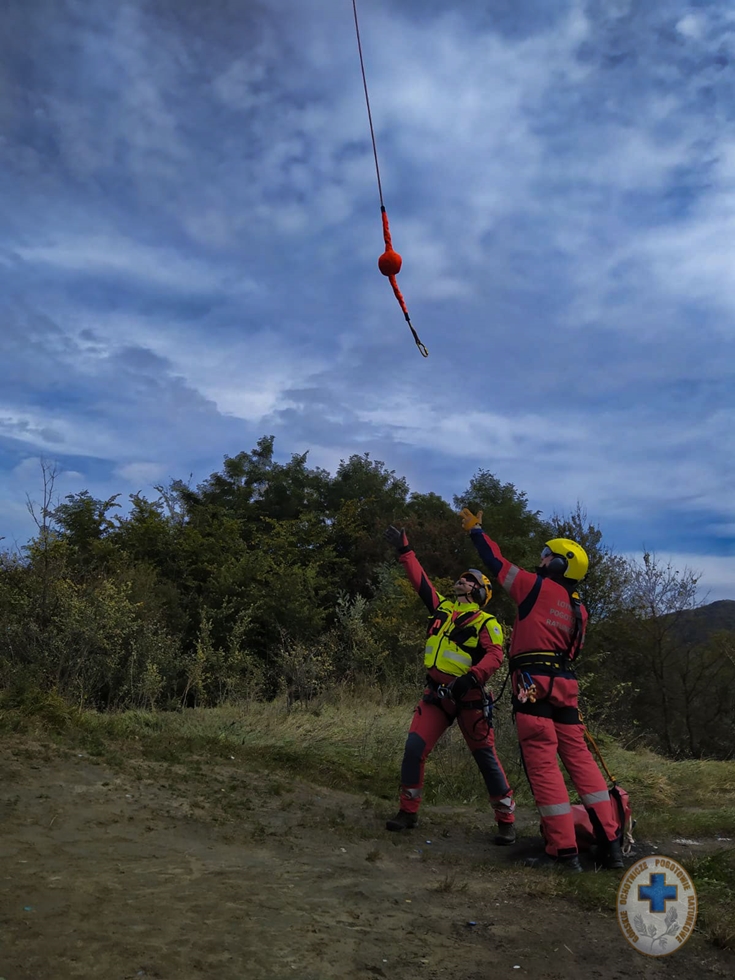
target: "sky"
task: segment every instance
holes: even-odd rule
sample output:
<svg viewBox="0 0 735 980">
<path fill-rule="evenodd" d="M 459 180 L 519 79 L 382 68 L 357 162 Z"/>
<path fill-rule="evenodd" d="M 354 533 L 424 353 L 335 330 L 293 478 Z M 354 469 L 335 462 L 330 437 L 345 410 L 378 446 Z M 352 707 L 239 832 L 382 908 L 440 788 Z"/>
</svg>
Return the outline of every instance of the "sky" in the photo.
<svg viewBox="0 0 735 980">
<path fill-rule="evenodd" d="M 57 465 L 56 493 L 145 494 L 174 477 L 198 482 L 270 433 L 279 459 L 309 450 L 308 461 L 332 472 L 354 452 L 381 460 L 419 492 L 435 491 L 451 502 L 480 468 L 519 488 L 543 515 L 570 513 L 579 501 L 614 551 L 635 556 L 645 549 L 701 574 L 702 599 L 735 598 L 735 8 L 725 3 L 676 0 L 359 0 L 358 12 L 384 199 L 403 267 L 398 279 L 429 358 L 420 357 L 377 259 L 383 248 L 378 191 L 350 0 L 3 0 L 0 22 L 0 529 L 4 546 L 21 546 L 34 532 L 25 501 L 41 499 L 41 458 Z"/>
</svg>

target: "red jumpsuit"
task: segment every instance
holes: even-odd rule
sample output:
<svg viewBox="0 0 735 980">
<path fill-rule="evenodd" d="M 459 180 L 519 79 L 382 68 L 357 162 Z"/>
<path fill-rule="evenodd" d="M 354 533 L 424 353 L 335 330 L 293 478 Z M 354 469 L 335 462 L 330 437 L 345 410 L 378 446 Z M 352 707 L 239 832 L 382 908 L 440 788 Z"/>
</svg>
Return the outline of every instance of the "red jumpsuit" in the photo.
<svg viewBox="0 0 735 980">
<path fill-rule="evenodd" d="M 498 824 L 510 824 L 514 822 L 513 794 L 495 750 L 495 740 L 492 725 L 491 705 L 484 709 L 481 689 L 476 688 L 469 691 L 459 711 L 452 697 L 438 698 L 436 690 L 438 686 L 449 684 L 458 678 L 431 666 L 427 672 L 427 686 L 414 714 L 405 747 L 401 771 L 400 808 L 407 813 L 417 813 L 421 802 L 425 762 L 439 738 L 457 718 L 460 729 L 483 777 Z M 503 650 L 484 626 L 479 633 L 477 651 L 470 671 L 481 687 L 502 664 Z M 410 581 L 429 611 L 432 618 L 439 605 L 447 602 L 435 589 L 412 550 L 398 555 Z M 451 613 L 454 618 L 470 609 L 478 609 L 477 605 L 455 602 Z M 475 709 L 465 706 L 474 702 L 479 706 Z"/>
<path fill-rule="evenodd" d="M 587 745 L 578 708 L 578 682 L 571 666 L 571 660 L 582 644 L 587 621 L 587 610 L 581 605 L 579 623 L 567 587 L 554 579 L 526 571 L 504 559 L 498 546 L 479 527 L 471 529 L 471 538 L 482 560 L 516 603 L 518 611 L 513 629 L 510 652 L 514 712 L 524 765 L 540 816 L 548 854 L 563 857 L 577 854 L 574 820 L 568 793 L 557 758 L 558 753 L 589 815 L 599 843 L 617 839 L 618 829 L 606 782 Z M 524 696 L 531 683 L 535 686 L 536 702 Z"/>
</svg>

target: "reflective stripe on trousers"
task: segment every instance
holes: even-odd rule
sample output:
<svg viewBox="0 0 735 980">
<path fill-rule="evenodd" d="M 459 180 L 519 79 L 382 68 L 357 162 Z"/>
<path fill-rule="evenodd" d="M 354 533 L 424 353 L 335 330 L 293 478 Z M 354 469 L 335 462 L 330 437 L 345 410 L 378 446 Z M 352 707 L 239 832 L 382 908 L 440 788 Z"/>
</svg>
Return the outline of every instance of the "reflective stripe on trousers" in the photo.
<svg viewBox="0 0 735 980">
<path fill-rule="evenodd" d="M 603 791 L 585 794 L 580 794 L 580 798 L 583 805 L 588 808 L 593 806 L 595 804 L 610 800 L 609 792 L 607 788 Z"/>
<path fill-rule="evenodd" d="M 568 801 L 564 803 L 545 805 L 538 805 L 537 810 L 542 817 L 548 817 L 562 815 L 571 812 L 571 805 Z"/>
</svg>

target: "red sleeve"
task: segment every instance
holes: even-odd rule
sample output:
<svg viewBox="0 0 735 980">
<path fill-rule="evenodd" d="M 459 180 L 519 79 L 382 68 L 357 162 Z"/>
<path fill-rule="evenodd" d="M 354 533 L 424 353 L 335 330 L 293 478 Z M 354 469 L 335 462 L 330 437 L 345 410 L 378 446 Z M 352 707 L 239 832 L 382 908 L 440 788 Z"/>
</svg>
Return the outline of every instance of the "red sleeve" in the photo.
<svg viewBox="0 0 735 980">
<path fill-rule="evenodd" d="M 398 555 L 401 563 L 406 571 L 410 583 L 426 606 L 430 613 L 434 612 L 444 598 L 436 591 L 412 549 Z"/>
<path fill-rule="evenodd" d="M 471 535 L 471 539 L 482 559 L 505 589 L 516 604 L 520 604 L 536 584 L 537 574 L 529 572 L 510 562 L 502 556 L 499 546 L 483 531 L 474 529 Z"/>
<path fill-rule="evenodd" d="M 470 669 L 480 685 L 484 685 L 489 679 L 502 665 L 503 657 L 503 647 L 495 641 L 487 626 L 483 626 L 479 634 L 478 642 L 483 652 L 483 657 Z"/>
</svg>

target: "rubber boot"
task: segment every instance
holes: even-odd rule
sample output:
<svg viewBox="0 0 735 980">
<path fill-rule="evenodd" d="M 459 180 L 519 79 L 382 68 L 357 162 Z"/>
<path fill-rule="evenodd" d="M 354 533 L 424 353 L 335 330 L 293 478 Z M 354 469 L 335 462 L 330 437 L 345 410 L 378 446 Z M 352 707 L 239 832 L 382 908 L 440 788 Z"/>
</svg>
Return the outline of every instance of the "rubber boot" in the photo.
<svg viewBox="0 0 735 980">
<path fill-rule="evenodd" d="M 624 868 L 624 863 L 621 846 L 618 840 L 606 842 L 607 844 L 598 848 L 597 861 L 604 869 L 612 870 Z"/>
<path fill-rule="evenodd" d="M 501 846 L 514 844 L 516 841 L 516 834 L 515 827 L 513 823 L 504 822 L 497 825 L 497 831 L 494 839 L 494 843 Z"/>
<path fill-rule="evenodd" d="M 577 854 L 560 857 L 544 854 L 543 856 L 535 858 L 529 858 L 524 862 L 525 866 L 540 869 L 552 868 L 563 873 L 573 874 L 582 873 L 583 869 L 580 862 Z"/>
<path fill-rule="evenodd" d="M 418 823 L 418 815 L 414 813 L 409 813 L 401 809 L 394 817 L 386 822 L 386 829 L 390 831 L 401 831 L 415 828 Z"/>
</svg>

